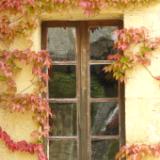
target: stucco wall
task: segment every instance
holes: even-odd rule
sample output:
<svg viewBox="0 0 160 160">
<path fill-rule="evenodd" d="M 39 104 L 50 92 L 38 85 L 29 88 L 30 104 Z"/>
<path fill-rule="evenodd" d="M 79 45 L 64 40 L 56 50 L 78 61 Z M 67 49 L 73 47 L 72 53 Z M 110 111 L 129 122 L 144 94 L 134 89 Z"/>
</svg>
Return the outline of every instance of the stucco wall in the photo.
<svg viewBox="0 0 160 160">
<path fill-rule="evenodd" d="M 160 140 L 160 121 L 159 117 L 160 113 L 160 83 L 154 80 L 142 66 L 136 66 L 135 69 L 127 74 L 128 79 L 125 86 L 126 94 L 125 92 L 126 116 L 126 137 L 127 143 L 158 143 Z M 159 18 L 160 14 L 160 5 L 154 5 L 156 6 L 151 6 L 144 9 L 140 9 L 135 11 L 129 10 L 122 15 L 122 11 L 110 10 L 104 11 L 98 16 L 91 18 L 94 19 L 98 19 L 119 18 L 124 19 L 124 27 L 139 27 L 144 26 L 150 29 L 151 35 L 154 37 L 160 35 L 160 22 Z M 37 126 L 32 119 L 32 114 L 28 112 L 23 114 L 17 113 L 11 113 L 7 110 L 0 108 L 0 126 L 8 132 L 15 141 L 26 139 L 29 143 L 33 141 L 30 134 Z M 38 158 L 36 156 L 27 154 L 19 153 L 13 153 L 6 148 L 4 144 L 0 142 L 0 160 L 35 160 Z M 30 66 L 24 66 L 22 71 L 17 77 L 17 81 L 18 91 L 23 90 L 26 86 L 30 84 L 32 77 Z M 59 14 L 53 14 L 49 16 L 44 15 L 44 19 L 71 19 L 89 19 L 89 17 L 83 17 L 85 16 L 77 11 L 76 10 L 76 14 L 72 12 L 63 15 Z M 160 64 L 159 65 L 160 56 L 158 50 L 152 59 L 152 63 L 149 68 L 153 73 L 155 75 L 160 75 L 160 70 L 159 72 Z M 41 37 L 40 28 L 40 24 L 38 28 L 32 35 L 33 44 L 32 49 L 37 50 L 41 49 L 40 42 Z M 24 49 L 29 47 L 30 43 L 22 38 L 16 40 L 10 48 L 11 49 L 17 48 L 20 49 Z M 27 92 L 31 92 L 32 88 L 26 91 Z M 147 160 L 147 158 L 144 159 Z"/>
<path fill-rule="evenodd" d="M 128 80 L 125 86 L 125 94 L 126 116 L 126 139 L 128 144 L 137 143 L 143 143 L 152 144 L 160 142 L 160 118 L 159 120 L 160 112 L 160 83 L 152 78 L 146 70 L 142 66 L 138 66 L 132 71 L 127 74 Z M 160 11 L 160 5 L 155 5 L 157 6 L 147 7 L 149 8 L 137 10 L 133 12 L 126 12 L 124 15 L 124 25 L 126 28 L 133 27 L 147 27 L 150 31 L 150 36 L 155 37 L 160 36 L 160 23 L 159 19 Z M 151 64 L 148 68 L 154 76 L 160 76 L 159 66 L 160 68 L 160 55 L 158 49 L 153 55 Z M 160 159 L 158 158 L 153 158 L 143 158 L 146 159 Z"/>
<path fill-rule="evenodd" d="M 138 142 L 145 143 L 156 143 L 160 141 L 160 122 L 159 118 L 160 112 L 160 83 L 153 79 L 149 74 L 144 67 L 138 66 L 134 68 L 134 70 L 127 74 L 128 80 L 126 84 L 126 95 L 125 93 L 126 101 L 126 138 L 128 143 L 134 143 Z M 159 19 L 160 11 L 160 5 L 155 5 L 157 6 L 149 7 L 146 9 L 142 9 L 138 11 L 130 12 L 126 12 L 124 15 L 124 23 L 125 27 L 147 27 L 150 31 L 150 36 L 155 37 L 160 36 L 160 23 Z M 160 68 L 160 55 L 158 49 L 153 55 L 151 64 L 148 68 L 154 76 L 160 75 L 159 66 Z"/>
<path fill-rule="evenodd" d="M 9 134 L 14 141 L 18 141 L 25 140 L 30 143 L 35 141 L 31 135 L 31 132 L 37 129 L 38 127 L 34 120 L 32 118 L 33 114 L 32 112 L 18 113 L 10 112 L 9 110 L 5 109 L 4 110 L 5 106 L 1 106 L 0 109 L 0 125 L 2 128 L 4 130 Z M 26 66 L 22 64 L 18 64 L 22 69 L 16 76 L 17 93 L 19 93 L 23 91 L 23 93 L 32 93 L 34 88 L 34 86 L 30 87 L 27 86 L 31 86 L 31 81 L 33 77 L 31 68 L 32 68 L 30 64 Z M 4 143 L 0 141 L 0 160 L 38 160 L 37 155 L 32 155 L 27 153 L 15 152 L 10 151 L 4 144 Z M 10 50 L 17 49 L 23 50 L 29 48 L 30 44 L 30 42 L 24 38 L 19 38 L 15 40 L 15 42 L 10 46 Z M 40 50 L 40 29 L 38 29 L 33 33 L 32 37 L 33 41 L 36 42 L 32 47 L 32 49 L 36 51 Z M 3 88 L 3 83 L 0 87 L 1 88 Z M 7 48 L 2 48 L 5 49 Z"/>
</svg>

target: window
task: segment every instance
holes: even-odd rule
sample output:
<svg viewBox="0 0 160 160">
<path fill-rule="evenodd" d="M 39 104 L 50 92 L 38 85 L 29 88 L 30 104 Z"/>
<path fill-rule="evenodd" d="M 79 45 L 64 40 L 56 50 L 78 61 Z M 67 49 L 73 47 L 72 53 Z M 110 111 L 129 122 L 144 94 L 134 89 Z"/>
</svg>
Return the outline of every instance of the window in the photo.
<svg viewBox="0 0 160 160">
<path fill-rule="evenodd" d="M 113 32 L 115 29 L 122 27 L 122 21 L 118 20 L 111 20 L 107 21 L 75 21 L 77 22 L 62 21 L 42 22 L 42 49 L 48 49 L 53 59 L 53 67 L 49 70 L 50 80 L 48 84 L 48 96 L 51 108 L 55 116 L 50 122 L 51 128 L 50 135 L 48 139 L 48 148 L 47 146 L 49 160 L 113 160 L 115 155 L 119 148 L 124 142 L 124 115 L 123 92 L 123 85 L 113 79 L 112 75 L 103 71 L 104 66 L 113 62 L 108 60 L 107 59 L 107 55 L 111 53 L 113 54 L 117 51 L 113 47 L 113 43 L 115 38 Z"/>
</svg>

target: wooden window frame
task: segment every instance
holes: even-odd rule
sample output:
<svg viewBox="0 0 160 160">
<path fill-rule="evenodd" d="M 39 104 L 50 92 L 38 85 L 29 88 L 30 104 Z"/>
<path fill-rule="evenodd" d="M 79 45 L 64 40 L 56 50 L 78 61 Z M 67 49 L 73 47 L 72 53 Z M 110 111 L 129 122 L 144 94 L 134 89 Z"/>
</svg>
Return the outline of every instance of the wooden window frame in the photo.
<svg viewBox="0 0 160 160">
<path fill-rule="evenodd" d="M 47 95 L 49 102 L 54 103 L 73 103 L 77 104 L 77 116 L 79 117 L 79 121 L 77 121 L 77 128 L 78 126 L 77 132 L 78 130 L 77 136 L 49 136 L 48 141 L 53 139 L 70 140 L 77 140 L 77 149 L 79 160 L 91 160 L 91 153 L 89 156 L 88 152 L 91 152 L 91 141 L 92 139 L 99 140 L 120 139 L 120 145 L 125 145 L 125 108 L 124 97 L 125 93 L 124 88 L 124 84 L 119 82 L 118 89 L 118 97 L 108 98 L 90 98 L 90 73 L 89 68 L 91 65 L 110 64 L 113 62 L 109 60 L 91 60 L 88 53 L 89 49 L 88 34 L 86 28 L 90 27 L 103 26 L 118 26 L 119 29 L 123 27 L 123 20 L 98 20 L 94 21 L 46 21 L 42 22 L 41 43 L 42 49 L 47 49 L 47 29 L 50 27 L 75 27 L 77 36 L 77 44 L 81 44 L 77 48 L 75 60 L 71 61 L 54 61 L 53 64 L 56 65 L 72 65 L 76 66 L 77 88 L 77 94 L 75 98 L 51 98 Z M 97 136 L 92 136 L 90 130 L 91 123 L 90 120 L 90 106 L 91 102 L 119 102 L 119 135 Z M 80 76 L 83 75 L 85 70 L 85 78 L 82 82 Z M 89 145 L 83 145 L 87 142 Z M 84 36 L 79 36 L 83 33 Z M 79 107 L 81 106 L 88 106 L 86 107 Z M 80 71 L 77 69 L 81 68 Z"/>
</svg>

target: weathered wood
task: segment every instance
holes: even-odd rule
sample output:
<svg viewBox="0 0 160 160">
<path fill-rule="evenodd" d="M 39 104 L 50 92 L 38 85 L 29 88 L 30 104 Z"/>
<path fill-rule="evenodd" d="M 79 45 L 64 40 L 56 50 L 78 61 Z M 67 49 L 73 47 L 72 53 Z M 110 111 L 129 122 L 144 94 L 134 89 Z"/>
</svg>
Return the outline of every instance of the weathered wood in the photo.
<svg viewBox="0 0 160 160">
<path fill-rule="evenodd" d="M 113 135 L 110 135 L 106 136 L 92 136 L 90 137 L 94 140 L 108 140 L 117 139 L 117 140 L 121 137 L 119 135 L 115 135 L 111 136 Z"/>
<path fill-rule="evenodd" d="M 90 98 L 90 102 L 94 103 L 99 102 L 118 102 L 119 100 L 120 99 L 116 97 L 114 98 Z"/>
<path fill-rule="evenodd" d="M 77 98 L 49 98 L 49 100 L 48 98 L 49 102 L 54 103 L 76 103 L 77 102 Z"/>
<path fill-rule="evenodd" d="M 124 83 L 120 83 L 119 81 L 119 86 L 118 91 L 119 89 L 118 93 L 119 91 L 119 123 L 120 125 L 119 130 L 120 140 L 120 144 L 121 146 L 125 144 L 126 143 L 125 134 L 125 90 Z"/>
<path fill-rule="evenodd" d="M 119 83 L 118 88 L 118 97 L 106 98 L 90 98 L 90 91 L 91 80 L 90 65 L 105 65 L 113 63 L 113 61 L 107 60 L 91 60 L 90 57 L 89 31 L 90 28 L 95 27 L 114 26 L 118 26 L 118 28 L 122 28 L 123 24 L 122 20 L 111 20 L 103 21 L 97 20 L 99 21 L 50 21 L 42 22 L 42 49 L 47 49 L 47 31 L 48 27 L 74 27 L 76 30 L 76 53 L 74 61 L 69 60 L 57 61 L 53 61 L 53 68 L 55 64 L 56 66 L 62 65 L 76 65 L 76 98 L 58 98 L 48 97 L 49 102 L 53 103 L 64 104 L 73 103 L 77 105 L 77 136 L 50 136 L 48 141 L 52 141 L 56 140 L 61 141 L 77 141 L 77 157 L 79 158 L 73 160 L 91 160 L 92 148 L 92 141 L 99 140 L 103 141 L 108 140 L 120 140 L 121 145 L 125 143 L 125 120 L 124 97 L 124 85 Z M 106 102 L 117 102 L 119 105 L 119 135 L 91 135 L 91 103 L 103 103 Z M 75 150 L 71 144 L 71 148 L 67 150 L 67 152 Z M 66 142 L 62 147 L 65 147 Z M 57 144 L 57 147 L 60 146 L 60 144 Z M 61 158 L 64 158 L 63 155 L 61 155 Z M 48 150 L 50 149 L 48 144 Z M 49 151 L 48 151 L 48 155 L 49 155 Z M 53 155 L 56 156 L 58 155 Z"/>
<path fill-rule="evenodd" d="M 89 98 L 90 94 L 88 83 L 89 85 L 89 68 L 88 63 L 89 59 L 88 48 L 88 35 L 86 23 L 80 22 L 80 43 L 81 53 L 80 51 L 81 59 L 81 67 L 80 71 L 81 75 L 81 96 L 80 115 L 80 160 L 89 160 L 91 159 L 91 155 L 87 153 L 91 153 L 90 148 L 90 139 L 90 121 L 89 117 L 90 119 Z"/>
</svg>

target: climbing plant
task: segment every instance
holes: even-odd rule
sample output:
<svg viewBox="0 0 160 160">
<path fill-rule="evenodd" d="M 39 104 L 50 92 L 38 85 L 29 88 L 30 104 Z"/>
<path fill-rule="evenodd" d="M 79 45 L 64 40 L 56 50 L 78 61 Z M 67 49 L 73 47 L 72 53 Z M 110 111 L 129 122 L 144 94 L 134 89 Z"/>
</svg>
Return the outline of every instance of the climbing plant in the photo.
<svg viewBox="0 0 160 160">
<path fill-rule="evenodd" d="M 48 9 L 45 11 L 50 11 L 49 9 L 53 8 L 56 9 L 65 8 L 69 6 L 70 7 L 80 7 L 86 10 L 99 10 L 104 7 L 114 7 L 119 6 L 126 7 L 130 5 L 140 5 L 149 4 L 152 2 L 157 2 L 157 0 L 73 0 L 75 1 L 69 0 L 40 0 L 42 1 L 36 0 L 1 0 L 0 4 L 0 8 L 3 12 L 4 11 L 8 10 L 14 13 L 18 12 L 22 12 L 21 13 L 29 9 L 31 10 L 42 9 Z"/>
<path fill-rule="evenodd" d="M 117 39 L 115 42 L 114 46 L 118 53 L 114 54 L 110 54 L 107 58 L 110 60 L 114 60 L 112 64 L 105 67 L 104 70 L 107 72 L 112 72 L 115 79 L 122 81 L 126 81 L 126 72 L 134 68 L 135 66 L 139 65 L 143 66 L 154 79 L 159 80 L 159 77 L 154 76 L 148 69 L 147 66 L 151 65 L 151 58 L 153 54 L 153 50 L 154 51 L 160 47 L 160 38 L 155 38 L 151 39 L 146 28 L 131 28 L 129 29 L 125 29 L 117 30 L 115 34 L 117 35 Z"/>
<path fill-rule="evenodd" d="M 39 160 L 46 160 L 46 157 L 43 151 L 43 145 L 41 144 L 37 144 L 27 143 L 27 142 L 23 140 L 23 141 L 16 142 L 12 140 L 10 136 L 9 137 L 8 133 L 3 130 L 2 129 L 1 127 L 0 130 L 0 140 L 2 140 L 9 149 L 14 152 L 15 151 L 26 152 L 32 154 L 36 153 L 38 156 Z"/>
<path fill-rule="evenodd" d="M 130 160 L 140 160 L 146 158 L 146 156 L 150 156 L 159 157 L 160 155 L 160 144 L 149 145 L 145 144 L 134 144 L 130 145 L 127 145 L 122 147 L 119 152 L 116 156 L 115 160 L 121 160 L 125 159 Z"/>
<path fill-rule="evenodd" d="M 34 112 L 33 119 L 41 126 L 41 130 L 34 131 L 31 135 L 38 137 L 47 136 L 49 129 L 48 120 L 51 115 L 51 112 L 47 100 L 41 96 L 45 93 L 46 82 L 48 81 L 48 75 L 43 71 L 51 66 L 51 60 L 48 54 L 48 52 L 44 51 L 35 52 L 29 49 L 23 51 L 17 50 L 10 51 L 10 46 L 16 38 L 21 37 L 29 38 L 32 32 L 36 27 L 43 14 L 49 13 L 53 11 L 60 12 L 68 9 L 81 8 L 87 16 L 89 15 L 96 14 L 103 9 L 109 7 L 120 8 L 124 8 L 141 5 L 142 6 L 157 2 L 159 0 L 0 0 L 0 45 L 4 45 L 5 50 L 0 49 L 0 83 L 5 84 L 0 92 L 0 105 L 10 109 L 13 112 L 21 112 L 30 111 Z M 115 60 L 112 65 L 103 69 L 106 71 L 113 72 L 115 78 L 123 81 L 125 78 L 125 74 L 128 69 L 132 69 L 136 64 L 140 64 L 146 66 L 150 64 L 150 58 L 152 51 L 159 47 L 159 38 L 152 41 L 148 38 L 148 35 L 144 29 L 125 29 L 117 31 L 118 40 L 115 44 L 115 46 L 120 52 L 107 58 Z M 18 151 L 32 153 L 30 154 L 37 153 L 39 160 L 48 160 L 44 153 L 43 148 L 41 144 L 31 144 L 25 141 L 14 142 L 8 134 L 0 127 L 0 138 L 11 151 Z M 15 78 L 16 76 L 22 69 L 20 64 L 31 65 L 32 69 L 33 78 L 31 82 L 31 85 L 21 91 L 17 90 Z M 133 44 L 139 45 L 139 53 L 132 53 L 129 49 Z M 117 156 L 117 160 L 123 157 L 126 148 L 124 146 Z M 25 92 L 30 86 L 34 87 L 33 93 L 30 94 Z M 127 150 L 133 150 L 133 146 Z M 159 77 L 155 77 L 153 78 L 159 79 Z"/>
<path fill-rule="evenodd" d="M 127 8 L 127 7 L 140 5 L 142 6 L 157 2 L 159 0 L 104 0 L 40 0 L 42 1 L 36 0 L 1 0 L 0 3 L 0 15 L 1 13 L 0 22 L 0 39 L 4 44 L 7 40 L 7 44 L 12 43 L 15 38 L 16 37 L 22 35 L 28 35 L 36 26 L 38 22 L 44 14 L 49 13 L 53 11 L 59 12 L 63 12 L 65 10 L 69 10 L 77 7 L 82 9 L 86 15 L 98 14 L 102 9 L 109 7 L 121 9 L 119 8 Z"/>
<path fill-rule="evenodd" d="M 46 84 L 48 80 L 48 74 L 43 71 L 50 67 L 51 63 L 51 59 L 47 51 L 42 51 L 36 52 L 29 50 L 31 49 L 27 49 L 23 51 L 18 50 L 10 51 L 4 50 L 0 52 L 0 83 L 5 85 L 3 85 L 3 89 L 0 93 L 0 105 L 5 108 L 9 108 L 13 112 L 19 112 L 23 113 L 26 111 L 33 111 L 33 118 L 41 128 L 32 132 L 30 135 L 39 141 L 42 136 L 48 136 L 49 128 L 48 120 L 50 116 L 52 116 L 48 103 L 47 99 L 42 97 L 42 94 L 45 94 L 46 90 Z M 23 151 L 31 153 L 38 153 L 39 160 L 43 160 L 48 159 L 44 155 L 42 148 L 42 146 L 38 145 L 31 145 L 24 141 L 18 143 L 14 143 L 9 137 L 7 133 L 1 130 L 2 134 L 0 132 L 0 139 L 4 141 L 7 146 L 13 151 L 17 150 L 18 151 Z M 18 92 L 17 89 L 15 78 L 18 73 L 21 72 L 23 65 L 28 65 L 32 66 L 32 71 L 33 77 L 31 81 L 31 85 Z M 33 92 L 27 95 L 26 90 L 34 86 Z"/>
<path fill-rule="evenodd" d="M 151 76 L 153 78 L 156 80 L 160 80 L 160 76 L 154 76 L 150 70 L 149 71 L 148 67 L 151 63 L 151 57 L 154 56 L 154 51 L 156 51 L 160 46 L 160 39 L 159 37 L 155 38 L 151 38 L 149 34 L 149 31 L 145 28 L 131 28 L 127 29 L 121 29 L 116 31 L 117 39 L 115 42 L 114 46 L 117 51 L 117 53 L 115 54 L 111 54 L 106 58 L 113 61 L 112 65 L 107 65 L 104 69 L 105 72 L 111 72 L 113 73 L 113 77 L 117 80 L 124 82 L 127 80 L 126 77 L 126 73 L 131 70 L 138 65 L 140 65 L 144 67 Z M 129 160 L 131 159 L 136 160 L 140 160 L 147 156 L 151 156 L 158 157 L 160 156 L 160 144 L 149 145 L 145 144 L 131 144 L 133 145 L 129 145 L 123 146 L 117 154 L 115 159 L 117 160 L 121 160 L 125 159 Z"/>
</svg>

